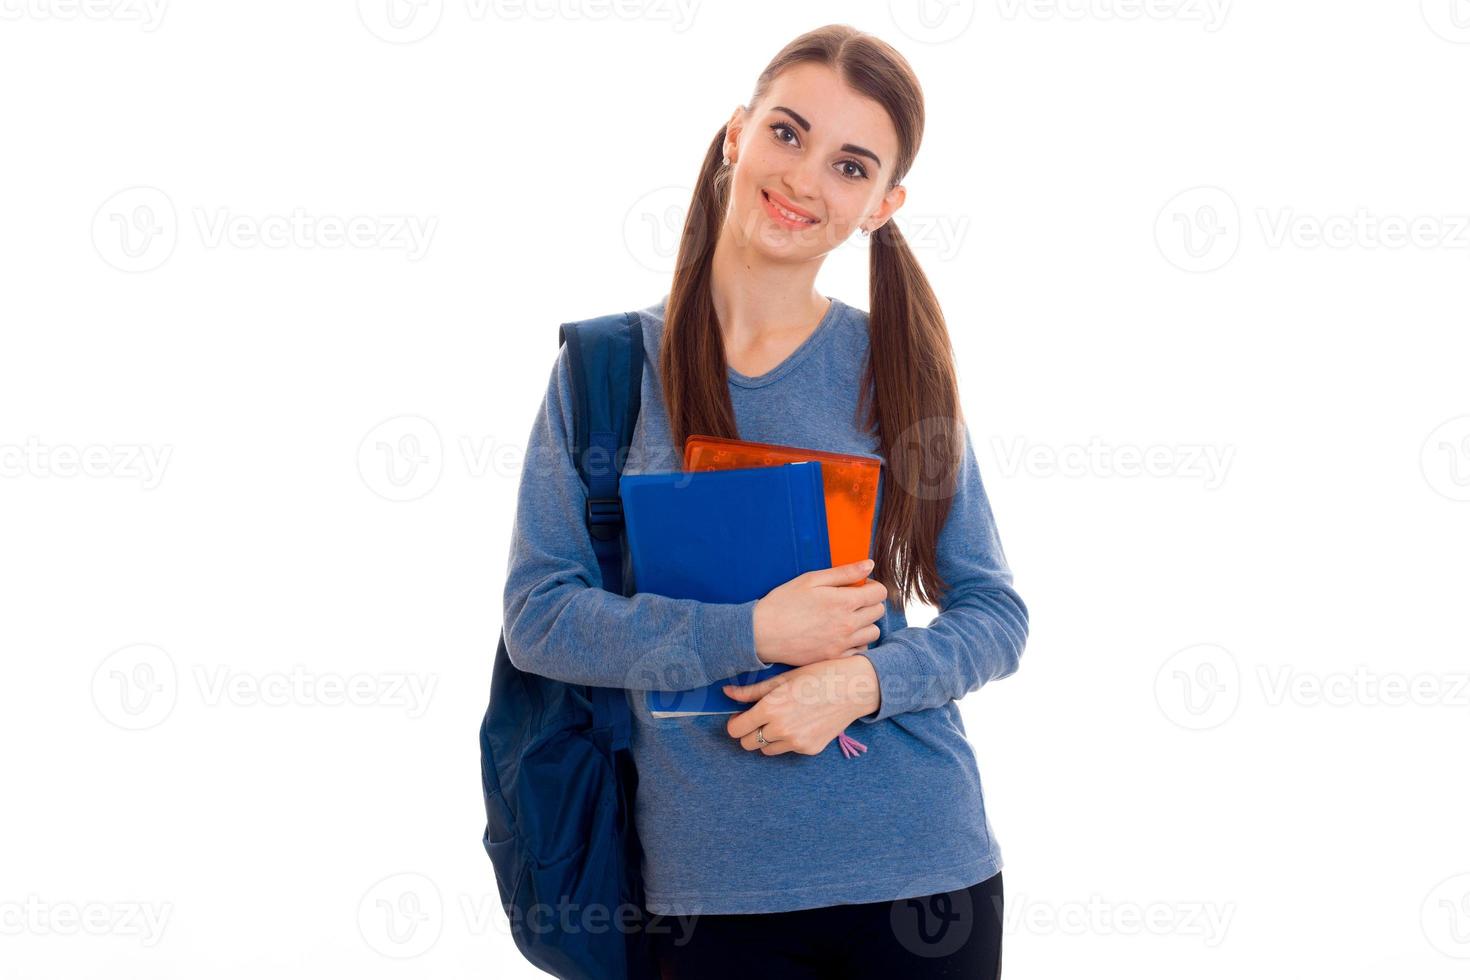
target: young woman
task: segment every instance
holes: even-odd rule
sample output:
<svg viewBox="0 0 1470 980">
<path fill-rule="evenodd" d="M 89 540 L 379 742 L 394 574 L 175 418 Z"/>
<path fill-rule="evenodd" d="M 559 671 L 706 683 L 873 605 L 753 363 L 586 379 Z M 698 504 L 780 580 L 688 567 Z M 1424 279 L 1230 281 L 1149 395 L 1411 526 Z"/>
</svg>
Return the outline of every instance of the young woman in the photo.
<svg viewBox="0 0 1470 980">
<path fill-rule="evenodd" d="M 520 491 L 505 598 L 506 648 L 517 668 L 568 682 L 627 688 L 634 717 L 633 754 L 639 775 L 636 806 L 649 924 L 664 977 L 997 977 L 1001 958 L 1001 854 L 986 816 L 978 769 L 955 701 L 1016 669 L 1028 634 L 1028 610 L 1015 590 L 960 409 L 950 341 L 936 297 L 891 218 L 905 200 L 901 180 L 913 161 L 924 129 L 922 92 L 906 61 L 889 44 L 839 24 L 797 37 L 760 74 L 749 106 L 739 107 L 714 137 L 699 174 L 669 295 L 641 312 L 647 353 L 641 411 L 624 473 L 679 471 L 685 437 L 696 433 L 882 457 L 872 569 L 864 562 L 806 574 L 749 603 L 725 604 L 606 592 L 583 522 L 585 491 L 573 464 L 568 364 L 563 349 L 532 432 Z M 651 718 L 640 692 L 703 685 L 775 663 L 795 668 L 733 695 L 751 707 L 736 715 Z M 870 312 L 818 293 L 813 284 L 825 256 L 855 232 L 870 237 Z M 928 627 L 908 627 L 903 608 L 914 595 L 940 610 Z M 850 756 L 832 743 L 851 725 L 867 749 Z"/>
</svg>

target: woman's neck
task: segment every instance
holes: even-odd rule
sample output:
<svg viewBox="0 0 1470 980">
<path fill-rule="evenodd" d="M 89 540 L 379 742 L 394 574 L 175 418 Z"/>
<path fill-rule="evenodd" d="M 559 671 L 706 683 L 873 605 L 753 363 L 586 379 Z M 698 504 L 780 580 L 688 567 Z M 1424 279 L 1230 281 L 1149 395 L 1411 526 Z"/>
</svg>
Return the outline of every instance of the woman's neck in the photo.
<svg viewBox="0 0 1470 980">
<path fill-rule="evenodd" d="M 757 352 L 768 347 L 787 347 L 794 338 L 798 344 L 818 326 L 831 302 L 814 288 L 814 281 L 819 262 L 801 266 L 752 261 L 748 250 L 739 251 L 722 237 L 712 258 L 711 281 L 711 298 L 727 351 Z"/>
</svg>

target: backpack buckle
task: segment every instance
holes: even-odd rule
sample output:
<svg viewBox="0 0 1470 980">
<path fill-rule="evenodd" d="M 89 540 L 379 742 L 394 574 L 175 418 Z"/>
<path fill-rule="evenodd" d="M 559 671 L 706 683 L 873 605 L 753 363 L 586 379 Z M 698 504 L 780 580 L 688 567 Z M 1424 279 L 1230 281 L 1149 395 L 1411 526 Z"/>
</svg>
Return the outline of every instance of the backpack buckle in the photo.
<svg viewBox="0 0 1470 980">
<path fill-rule="evenodd" d="M 609 540 L 616 537 L 624 522 L 621 500 L 617 497 L 601 498 L 588 497 L 586 501 L 585 510 L 585 517 L 591 535 L 601 540 Z"/>
</svg>

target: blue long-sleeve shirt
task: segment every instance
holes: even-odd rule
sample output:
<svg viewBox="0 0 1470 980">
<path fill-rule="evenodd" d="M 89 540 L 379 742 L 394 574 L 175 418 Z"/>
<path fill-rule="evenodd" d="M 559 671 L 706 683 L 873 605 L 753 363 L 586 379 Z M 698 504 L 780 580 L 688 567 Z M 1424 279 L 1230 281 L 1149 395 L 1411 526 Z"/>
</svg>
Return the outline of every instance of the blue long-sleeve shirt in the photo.
<svg viewBox="0 0 1470 980">
<path fill-rule="evenodd" d="M 770 912 L 902 898 L 968 887 L 1003 868 L 1001 854 L 986 815 L 978 768 L 956 701 L 984 684 L 1015 672 L 1028 634 L 1028 609 L 1015 591 L 966 427 L 964 463 L 937 550 L 937 568 L 950 587 L 929 625 L 912 628 L 891 598 L 868 656 L 879 680 L 880 707 L 848 728 L 869 750 L 848 759 L 834 742 L 818 755 L 749 752 L 725 732 L 729 714 L 653 719 L 641 693 L 683 676 L 691 688 L 767 666 L 755 653 L 752 601 L 720 605 L 648 594 L 623 597 L 606 590 L 584 523 L 585 490 L 571 457 L 572 407 L 566 348 L 562 348 L 531 432 L 519 492 L 504 599 L 506 651 L 517 668 L 563 681 L 627 689 L 633 720 L 632 751 L 640 775 L 634 817 L 644 852 L 643 873 L 648 911 L 668 915 Z M 867 313 L 828 296 L 832 304 L 813 334 L 778 366 L 755 378 L 727 369 L 741 439 L 880 457 L 878 440 L 857 426 L 859 387 L 868 347 Z M 641 311 L 646 355 L 640 413 L 624 473 L 680 471 L 683 452 L 673 444 L 657 371 L 666 298 Z"/>
</svg>

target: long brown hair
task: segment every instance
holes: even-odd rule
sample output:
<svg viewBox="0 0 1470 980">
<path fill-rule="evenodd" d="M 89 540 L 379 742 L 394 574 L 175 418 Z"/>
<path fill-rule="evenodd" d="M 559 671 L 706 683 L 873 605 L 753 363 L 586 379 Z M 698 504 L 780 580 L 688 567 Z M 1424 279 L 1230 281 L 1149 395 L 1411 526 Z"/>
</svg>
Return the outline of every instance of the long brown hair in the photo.
<svg viewBox="0 0 1470 980">
<path fill-rule="evenodd" d="M 950 508 L 963 451 L 963 433 L 951 342 L 936 296 L 897 226 L 889 219 L 871 234 L 869 344 L 856 426 L 877 437 L 886 468 L 871 577 L 883 582 L 901 609 L 914 594 L 935 607 L 947 586 L 938 573 L 935 549 Z M 726 356 L 710 289 L 712 258 L 728 208 L 728 168 L 721 166 L 727 127 L 722 125 L 707 149 L 681 237 L 674 277 L 665 311 L 660 357 L 661 381 L 676 450 L 691 433 L 739 438 L 728 386 Z M 885 107 L 898 135 L 898 155 L 885 191 L 898 184 L 911 166 L 922 137 L 924 116 L 921 87 L 906 60 L 886 42 L 846 25 L 828 25 L 801 35 L 780 51 L 759 76 L 749 106 L 758 105 L 777 76 L 793 65 L 812 61 L 833 68 L 848 86 Z"/>
</svg>

